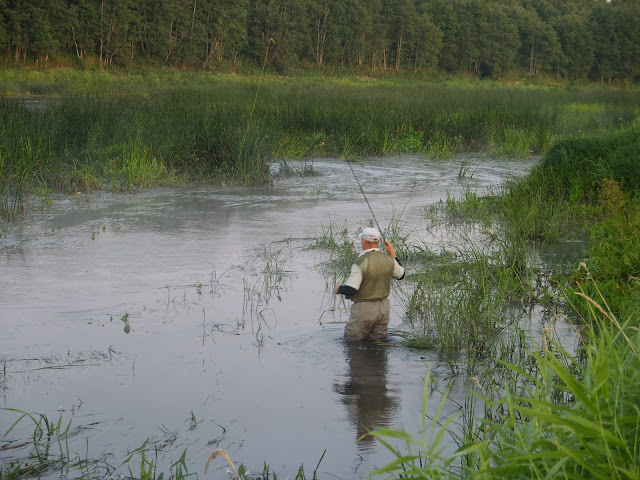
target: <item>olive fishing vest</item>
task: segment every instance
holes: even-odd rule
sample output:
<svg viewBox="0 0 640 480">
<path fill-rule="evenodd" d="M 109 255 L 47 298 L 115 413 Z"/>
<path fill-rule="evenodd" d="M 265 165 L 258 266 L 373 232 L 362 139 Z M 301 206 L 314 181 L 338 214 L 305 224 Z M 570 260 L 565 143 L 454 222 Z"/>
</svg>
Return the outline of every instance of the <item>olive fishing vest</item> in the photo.
<svg viewBox="0 0 640 480">
<path fill-rule="evenodd" d="M 388 255 L 380 251 L 370 251 L 358 257 L 354 263 L 359 267 L 362 272 L 362 282 L 357 292 L 350 299 L 356 302 L 363 301 L 371 301 L 386 298 L 390 294 L 391 284 L 391 280 L 394 268 L 394 260 Z"/>
</svg>

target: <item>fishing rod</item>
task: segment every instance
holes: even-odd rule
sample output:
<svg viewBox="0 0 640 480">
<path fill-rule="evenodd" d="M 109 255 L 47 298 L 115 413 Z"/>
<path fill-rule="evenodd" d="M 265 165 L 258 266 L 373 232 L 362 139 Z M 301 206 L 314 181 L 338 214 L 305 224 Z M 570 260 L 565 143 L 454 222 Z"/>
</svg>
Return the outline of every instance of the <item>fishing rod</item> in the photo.
<svg viewBox="0 0 640 480">
<path fill-rule="evenodd" d="M 238 163 L 240 162 L 249 131 L 251 123 L 254 113 L 259 94 L 263 79 L 270 48 L 272 44 L 276 43 L 273 38 L 269 38 L 266 49 L 265 54 L 264 60 L 261 73 L 255 95 L 253 103 L 249 117 L 246 130 L 239 150 L 238 157 Z"/>
<path fill-rule="evenodd" d="M 381 235 L 382 235 L 382 229 L 381 229 L 366 195 L 352 166 L 350 161 L 346 159 L 346 161 L 349 166 L 355 180 L 372 215 L 374 221 Z"/>
</svg>

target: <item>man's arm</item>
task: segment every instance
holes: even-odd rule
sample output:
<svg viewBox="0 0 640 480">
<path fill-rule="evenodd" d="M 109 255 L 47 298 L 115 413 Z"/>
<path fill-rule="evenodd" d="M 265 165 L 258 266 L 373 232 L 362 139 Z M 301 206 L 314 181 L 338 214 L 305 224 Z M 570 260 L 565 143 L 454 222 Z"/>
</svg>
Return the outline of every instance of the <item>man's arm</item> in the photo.
<svg viewBox="0 0 640 480">
<path fill-rule="evenodd" d="M 353 264 L 349 275 L 347 279 L 344 284 L 335 286 L 334 291 L 337 294 L 341 294 L 347 297 L 351 297 L 356 293 L 360 286 L 362 282 L 362 272 L 360 268 L 355 264 Z"/>
<path fill-rule="evenodd" d="M 386 250 L 389 254 L 394 260 L 395 264 L 394 263 L 393 277 L 399 280 L 403 279 L 405 275 L 405 270 L 401 263 L 397 258 L 394 248 L 390 241 L 385 241 L 384 244 Z"/>
<path fill-rule="evenodd" d="M 354 296 L 357 291 L 358 290 L 354 288 L 347 285 L 338 285 L 340 286 L 336 286 L 335 293 L 338 294 L 345 295 L 343 296 L 349 297 Z"/>
</svg>

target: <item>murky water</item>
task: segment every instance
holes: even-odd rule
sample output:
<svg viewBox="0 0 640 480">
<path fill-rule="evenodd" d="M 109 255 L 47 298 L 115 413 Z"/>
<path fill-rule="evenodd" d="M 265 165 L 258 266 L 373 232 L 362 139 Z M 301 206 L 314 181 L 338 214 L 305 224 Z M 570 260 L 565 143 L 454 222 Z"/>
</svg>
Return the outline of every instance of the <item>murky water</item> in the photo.
<svg viewBox="0 0 640 480">
<path fill-rule="evenodd" d="M 72 421 L 71 450 L 81 457 L 97 458 L 104 454 L 111 465 L 118 466 L 127 453 L 149 438 L 159 445 L 159 471 L 163 471 L 187 449 L 189 469 L 202 475 L 206 458 L 216 448 L 226 448 L 235 462 L 243 462 L 252 471 L 261 471 L 265 461 L 280 478 L 293 477 L 301 463 L 310 474 L 325 453 L 318 470 L 321 478 L 357 478 L 392 459 L 380 444 L 370 439 L 355 443 L 370 425 L 405 429 L 418 434 L 425 374 L 430 370 L 435 380 L 428 411 L 433 412 L 447 386 L 453 388 L 442 416 L 458 414 L 464 399 L 464 379 L 455 379 L 437 354 L 400 347 L 351 347 L 341 340 L 348 306 L 332 295 L 333 279 L 327 278 L 320 265 L 328 260 L 328 252 L 308 248 L 324 227 L 348 225 L 354 233 L 372 217 L 345 161 L 317 158 L 313 163 L 318 176 L 277 178 L 272 187 L 251 189 L 221 187 L 153 189 L 130 195 L 100 193 L 55 199 L 53 207 L 39 212 L 36 208 L 0 237 L 0 361 L 5 370 L 1 405 Z M 371 159 L 354 167 L 381 226 L 396 215 L 425 243 L 439 241 L 423 222 L 423 207 L 469 188 L 480 191 L 498 186 L 507 175 L 524 173 L 532 162 L 466 158 L 433 162 L 417 157 Z M 17 418 L 13 412 L 1 411 L 0 432 L 4 434 Z M 219 458 L 207 478 L 226 478 L 224 462 Z M 0 451 L 0 462 L 25 454 L 25 450 Z M 11 436 L 27 435 L 34 427 L 23 421 Z M 392 298 L 393 325 L 401 323 L 401 309 Z"/>
</svg>

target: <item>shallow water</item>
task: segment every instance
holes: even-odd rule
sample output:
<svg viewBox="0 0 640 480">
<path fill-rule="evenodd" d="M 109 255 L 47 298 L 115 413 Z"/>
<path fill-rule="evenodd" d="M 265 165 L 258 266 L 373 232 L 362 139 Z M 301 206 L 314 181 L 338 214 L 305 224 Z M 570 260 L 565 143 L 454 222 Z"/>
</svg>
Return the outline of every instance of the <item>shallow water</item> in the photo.
<svg viewBox="0 0 640 480">
<path fill-rule="evenodd" d="M 324 453 L 318 472 L 321 478 L 357 478 L 392 459 L 380 444 L 368 439 L 355 443 L 369 426 L 384 426 L 418 433 L 425 376 L 429 370 L 434 378 L 427 411 L 434 412 L 446 388 L 452 389 L 442 415 L 445 419 L 459 412 L 464 402 L 464 378 L 455 378 L 437 352 L 418 351 L 399 346 L 362 348 L 346 345 L 341 337 L 349 306 L 332 295 L 333 282 L 320 266 L 330 258 L 328 252 L 309 248 L 325 227 L 347 225 L 354 233 L 372 217 L 346 162 L 335 159 L 316 159 L 313 163 L 317 176 L 276 178 L 272 187 L 244 189 L 226 187 L 157 188 L 130 195 L 99 193 L 54 199 L 53 206 L 42 211 L 35 208 L 0 237 L 0 361 L 6 366 L 1 405 L 72 421 L 71 450 L 81 457 L 102 457 L 115 467 L 148 438 L 159 444 L 158 471 L 163 471 L 187 449 L 190 470 L 202 475 L 206 459 L 215 448 L 225 448 L 234 460 L 259 473 L 265 461 L 280 478 L 294 477 L 301 463 L 309 476 Z M 506 176 L 525 173 L 532 162 L 463 157 L 445 162 L 410 157 L 370 159 L 354 167 L 380 224 L 385 227 L 394 216 L 415 233 L 416 241 L 437 249 L 447 232 L 427 230 L 423 214 L 425 206 L 470 189 L 481 192 L 498 187 Z M 18 417 L 12 412 L 0 412 L 0 431 L 3 435 Z M 227 478 L 224 462 L 217 458 L 207 478 Z M 9 436 L 27 438 L 34 427 L 23 421 Z M 401 309 L 392 297 L 392 326 L 401 324 Z M 25 449 L 0 452 L 2 463 L 25 454 Z"/>
</svg>

